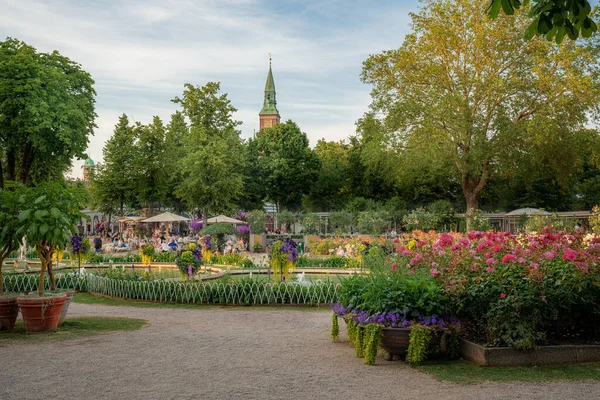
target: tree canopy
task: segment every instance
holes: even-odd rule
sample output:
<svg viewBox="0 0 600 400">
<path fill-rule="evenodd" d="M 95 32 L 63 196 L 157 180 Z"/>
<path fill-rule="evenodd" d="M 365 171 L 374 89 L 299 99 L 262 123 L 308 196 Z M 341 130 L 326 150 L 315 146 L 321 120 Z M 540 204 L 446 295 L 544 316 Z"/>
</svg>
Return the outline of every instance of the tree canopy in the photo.
<svg viewBox="0 0 600 400">
<path fill-rule="evenodd" d="M 63 174 L 70 168 L 74 157 L 84 158 L 90 136 L 93 132 L 96 114 L 94 110 L 95 100 L 94 82 L 89 73 L 83 70 L 80 65 L 56 51 L 49 53 L 38 53 L 35 48 L 15 39 L 9 38 L 0 43 L 0 189 L 4 184 L 4 180 L 17 181 L 30 185 L 50 179 L 62 178 Z"/>
<path fill-rule="evenodd" d="M 363 81 L 373 85 L 372 111 L 383 114 L 384 134 L 388 144 L 400 153 L 407 164 L 418 162 L 446 165 L 460 185 L 468 211 L 477 210 L 479 199 L 491 176 L 510 166 L 516 152 L 530 149 L 523 147 L 536 129 L 542 135 L 560 130 L 564 136 L 575 135 L 582 129 L 588 115 L 596 106 L 600 88 L 596 49 L 573 41 L 556 46 L 539 39 L 526 41 L 521 33 L 528 20 L 522 11 L 505 18 L 490 20 L 480 13 L 486 0 L 427 0 L 422 12 L 413 15 L 413 33 L 409 34 L 400 48 L 373 55 L 365 61 L 362 76 Z M 464 12 L 455 13 L 457 6 Z"/>
</svg>

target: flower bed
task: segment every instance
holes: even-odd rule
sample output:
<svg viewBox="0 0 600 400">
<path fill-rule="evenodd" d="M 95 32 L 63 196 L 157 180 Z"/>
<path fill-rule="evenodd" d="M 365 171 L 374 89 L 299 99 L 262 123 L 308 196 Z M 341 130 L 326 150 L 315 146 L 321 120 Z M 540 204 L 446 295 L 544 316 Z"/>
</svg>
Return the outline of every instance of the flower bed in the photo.
<svg viewBox="0 0 600 400">
<path fill-rule="evenodd" d="M 509 233 L 470 232 L 464 235 L 457 234 L 417 233 L 414 238 L 399 247 L 390 268 L 404 271 L 408 274 L 429 273 L 439 285 L 443 293 L 450 301 L 449 311 L 461 319 L 465 336 L 490 346 L 508 346 L 522 350 L 528 350 L 544 344 L 585 343 L 593 344 L 598 336 L 597 323 L 600 316 L 600 238 L 595 236 L 573 235 L 545 231 L 538 235 L 513 235 Z"/>
</svg>

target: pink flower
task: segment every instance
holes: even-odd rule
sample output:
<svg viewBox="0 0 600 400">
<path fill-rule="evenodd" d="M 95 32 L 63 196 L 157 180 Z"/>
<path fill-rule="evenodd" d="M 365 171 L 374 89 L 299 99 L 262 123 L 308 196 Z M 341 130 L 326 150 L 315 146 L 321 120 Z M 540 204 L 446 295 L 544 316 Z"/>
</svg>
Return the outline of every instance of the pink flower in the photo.
<svg viewBox="0 0 600 400">
<path fill-rule="evenodd" d="M 433 277 L 435 278 L 439 276 L 439 271 L 435 268 L 431 268 L 430 272 Z"/>
<path fill-rule="evenodd" d="M 469 268 L 474 271 L 478 268 L 476 267 L 478 267 L 476 263 L 472 263 L 471 267 Z"/>
<path fill-rule="evenodd" d="M 396 269 L 397 265 L 398 264 L 394 263 L 391 265 L 391 269 L 394 270 Z"/>
<path fill-rule="evenodd" d="M 542 254 L 542 255 L 546 258 L 551 260 L 555 258 L 557 255 L 558 254 L 554 251 L 548 251 Z"/>
<path fill-rule="evenodd" d="M 498 261 L 493 258 L 488 258 L 486 261 L 486 265 L 494 265 L 498 264 Z"/>
<path fill-rule="evenodd" d="M 502 264 L 506 264 L 506 263 L 515 261 L 517 257 L 512 254 L 507 254 L 503 257 L 502 262 Z"/>
<path fill-rule="evenodd" d="M 532 263 L 531 265 L 531 269 L 535 269 L 534 270 L 539 268 L 539 264 L 535 263 Z"/>
<path fill-rule="evenodd" d="M 507 296 L 506 295 L 505 293 L 501 293 L 500 296 L 501 299 L 503 299 Z"/>
<path fill-rule="evenodd" d="M 486 272 L 488 273 L 492 273 L 494 270 L 494 268 L 492 267 L 488 267 L 487 269 L 486 267 Z"/>
<path fill-rule="evenodd" d="M 410 261 L 410 265 L 413 265 L 422 261 L 423 261 L 423 258 L 421 254 L 419 253 L 417 253 Z"/>
<path fill-rule="evenodd" d="M 562 257 L 562 260 L 566 260 L 573 261 L 577 258 L 578 254 L 577 252 L 569 248 L 566 248 Z"/>
<path fill-rule="evenodd" d="M 402 253 L 402 255 L 406 256 L 410 256 L 411 254 L 412 253 L 408 250 L 403 250 Z"/>
<path fill-rule="evenodd" d="M 519 258 L 518 258 L 517 262 L 520 264 L 525 264 L 526 260 L 522 257 L 521 257 Z"/>
</svg>

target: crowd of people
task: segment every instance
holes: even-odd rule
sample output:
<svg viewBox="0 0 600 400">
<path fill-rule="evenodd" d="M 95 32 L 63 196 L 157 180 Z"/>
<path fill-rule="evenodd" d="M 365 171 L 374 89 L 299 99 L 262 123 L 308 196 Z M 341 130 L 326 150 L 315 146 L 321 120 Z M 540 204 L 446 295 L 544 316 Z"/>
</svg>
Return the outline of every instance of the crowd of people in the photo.
<svg viewBox="0 0 600 400">
<path fill-rule="evenodd" d="M 137 251 L 143 246 L 149 243 L 153 245 L 157 253 L 170 252 L 175 252 L 180 250 L 189 243 L 194 243 L 199 244 L 200 236 L 192 232 L 185 234 L 179 234 L 175 232 L 171 235 L 166 235 L 166 230 L 164 226 L 160 226 L 152 231 L 151 237 L 149 237 L 131 227 L 129 227 L 121 232 L 117 232 L 105 238 L 99 233 L 94 236 L 93 245 L 96 252 L 102 252 Z M 225 242 L 222 250 L 223 254 L 242 252 L 247 251 L 247 246 L 242 237 L 237 237 L 234 235 L 230 235 L 225 238 Z"/>
</svg>

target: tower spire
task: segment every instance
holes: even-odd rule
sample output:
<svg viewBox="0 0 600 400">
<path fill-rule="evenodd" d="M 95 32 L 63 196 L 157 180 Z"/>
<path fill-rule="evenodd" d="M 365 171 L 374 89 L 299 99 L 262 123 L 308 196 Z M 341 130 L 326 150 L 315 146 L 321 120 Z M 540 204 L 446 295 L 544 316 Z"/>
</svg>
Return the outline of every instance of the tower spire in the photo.
<svg viewBox="0 0 600 400">
<path fill-rule="evenodd" d="M 276 93 L 272 70 L 272 56 L 269 52 L 269 70 L 265 86 L 263 106 L 259 114 L 260 118 L 260 129 L 271 127 L 279 123 L 280 119 L 280 116 L 276 106 L 277 102 L 276 99 Z"/>
</svg>

